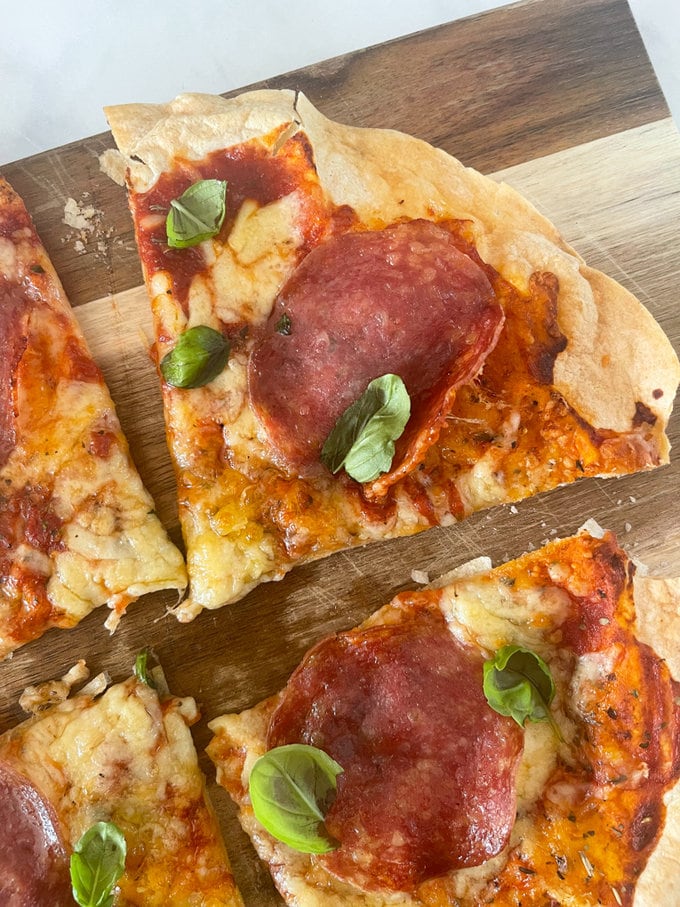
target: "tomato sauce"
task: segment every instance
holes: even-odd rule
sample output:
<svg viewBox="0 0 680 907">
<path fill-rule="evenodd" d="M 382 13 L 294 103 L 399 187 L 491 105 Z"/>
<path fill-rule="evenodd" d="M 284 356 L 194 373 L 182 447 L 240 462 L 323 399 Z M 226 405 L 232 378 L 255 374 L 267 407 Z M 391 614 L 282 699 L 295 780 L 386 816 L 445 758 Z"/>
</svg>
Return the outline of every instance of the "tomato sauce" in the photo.
<svg viewBox="0 0 680 907">
<path fill-rule="evenodd" d="M 244 201 L 251 200 L 263 206 L 282 198 L 316 179 L 311 150 L 307 138 L 297 133 L 286 142 L 286 153 L 275 155 L 267 148 L 257 143 L 247 143 L 211 153 L 199 161 L 177 159 L 172 172 L 163 173 L 151 189 L 144 193 L 131 195 L 139 251 L 147 275 L 166 271 L 172 282 L 172 296 L 185 308 L 190 286 L 195 276 L 205 269 L 206 263 L 200 246 L 176 250 L 167 244 L 166 219 L 171 200 L 179 198 L 194 182 L 205 179 L 227 180 L 226 201 L 226 215 L 218 238 L 226 239 L 232 228 L 236 215 Z M 314 242 L 314 223 L 307 224 L 310 244 Z"/>
<path fill-rule="evenodd" d="M 40 244 L 28 212 L 22 204 L 15 204 L 13 192 L 11 202 L 4 205 L 0 219 L 0 236 L 12 239 L 19 239 L 23 242 L 27 242 L 36 246 Z"/>
<path fill-rule="evenodd" d="M 562 587 L 572 600 L 571 612 L 562 625 L 562 646 L 582 657 L 601 653 L 611 669 L 599 683 L 594 680 L 580 686 L 576 737 L 572 745 L 572 763 L 560 765 L 548 784 L 533 820 L 538 828 L 538 845 L 530 860 L 518 851 L 513 853 L 499 881 L 499 893 L 490 903 L 498 905 L 514 904 L 517 891 L 534 903 L 548 887 L 553 890 L 564 880 L 573 896 L 581 889 L 585 902 L 627 906 L 633 903 L 635 883 L 664 824 L 663 792 L 680 777 L 680 708 L 676 705 L 677 689 L 664 662 L 645 644 L 636 639 L 633 594 L 634 567 L 609 533 L 602 540 L 577 538 L 560 543 L 560 562 L 569 565 L 569 575 L 562 581 L 549 580 L 550 555 L 534 569 L 533 579 Z M 572 791 L 570 801 L 565 803 L 565 791 Z"/>
</svg>

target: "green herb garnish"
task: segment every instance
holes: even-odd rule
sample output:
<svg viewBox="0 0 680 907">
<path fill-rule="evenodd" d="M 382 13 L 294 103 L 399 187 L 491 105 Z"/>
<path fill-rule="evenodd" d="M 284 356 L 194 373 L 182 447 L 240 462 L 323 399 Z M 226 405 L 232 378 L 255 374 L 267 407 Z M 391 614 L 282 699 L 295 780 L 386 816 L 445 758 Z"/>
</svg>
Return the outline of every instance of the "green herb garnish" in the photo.
<svg viewBox="0 0 680 907">
<path fill-rule="evenodd" d="M 279 319 L 275 327 L 275 331 L 280 334 L 288 336 L 292 334 L 292 323 L 290 318 L 287 313 L 284 312 Z"/>
<path fill-rule="evenodd" d="M 218 233 L 224 220 L 226 209 L 226 181 L 214 179 L 205 179 L 194 183 L 178 198 L 171 201 L 166 221 L 167 244 L 173 248 L 185 248 L 194 246 Z"/>
<path fill-rule="evenodd" d="M 112 822 L 99 822 L 86 831 L 77 843 L 70 859 L 70 871 L 73 896 L 79 907 L 111 907 L 114 900 L 114 888 L 125 870 L 126 842 L 121 830 Z"/>
<path fill-rule="evenodd" d="M 196 388 L 209 383 L 221 373 L 229 359 L 230 347 L 228 342 L 221 333 L 205 325 L 199 325 L 189 329 L 180 336 L 175 346 L 161 361 L 160 368 L 163 377 L 168 384 L 181 388 Z"/>
<path fill-rule="evenodd" d="M 550 706 L 555 696 L 555 686 L 550 669 L 544 660 L 530 650 L 514 645 L 507 645 L 498 650 L 493 658 L 485 662 L 483 668 L 483 690 L 488 703 L 499 714 L 512 717 L 522 728 L 527 720 L 535 722 L 549 721 L 561 740 L 561 735 L 550 710 Z"/>
<path fill-rule="evenodd" d="M 291 744 L 270 750 L 254 763 L 249 780 L 250 797 L 255 817 L 274 837 L 298 851 L 306 853 L 324 853 L 336 849 L 338 845 L 328 834 L 324 825 L 324 818 L 335 796 L 338 775 L 343 771 L 342 767 L 323 751 L 303 744 Z"/>
<path fill-rule="evenodd" d="M 410 399 L 403 381 L 398 375 L 386 374 L 370 382 L 362 396 L 348 407 L 336 423 L 322 448 L 321 460 L 333 474 L 344 467 L 347 473 L 358 482 L 370 482 L 390 469 L 395 451 L 394 441 L 401 436 L 410 416 Z"/>
<path fill-rule="evenodd" d="M 155 689 L 155 685 L 152 678 L 149 673 L 147 664 L 148 660 L 149 652 L 148 648 L 145 648 L 139 652 L 136 658 L 134 668 L 134 676 L 141 682 L 150 687 Z"/>
</svg>

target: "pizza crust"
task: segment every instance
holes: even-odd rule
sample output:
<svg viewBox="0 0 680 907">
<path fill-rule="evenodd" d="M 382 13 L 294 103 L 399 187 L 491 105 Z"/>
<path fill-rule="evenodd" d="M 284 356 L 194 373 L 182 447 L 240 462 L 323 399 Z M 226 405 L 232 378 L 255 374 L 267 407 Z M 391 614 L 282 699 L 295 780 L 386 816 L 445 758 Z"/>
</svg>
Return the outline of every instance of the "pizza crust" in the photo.
<svg viewBox="0 0 680 907">
<path fill-rule="evenodd" d="M 163 171 L 172 168 L 177 157 L 195 161 L 213 151 L 266 135 L 282 125 L 296 122 L 295 104 L 296 92 L 289 90 L 260 90 L 227 100 L 219 96 L 186 92 L 167 104 L 133 104 L 105 107 L 104 111 L 119 148 L 126 159 L 130 183 L 136 192 L 148 191 Z"/>
<path fill-rule="evenodd" d="M 638 570 L 634 582 L 638 637 L 652 647 L 665 659 L 675 680 L 680 682 L 680 578 L 665 578 L 646 576 L 643 568 Z M 669 882 L 680 877 L 680 783 L 665 796 L 667 814 L 663 833 L 639 881 L 636 894 L 635 907 L 644 907 L 663 904 L 671 906 L 680 904 L 680 894 L 669 889 Z"/>
</svg>

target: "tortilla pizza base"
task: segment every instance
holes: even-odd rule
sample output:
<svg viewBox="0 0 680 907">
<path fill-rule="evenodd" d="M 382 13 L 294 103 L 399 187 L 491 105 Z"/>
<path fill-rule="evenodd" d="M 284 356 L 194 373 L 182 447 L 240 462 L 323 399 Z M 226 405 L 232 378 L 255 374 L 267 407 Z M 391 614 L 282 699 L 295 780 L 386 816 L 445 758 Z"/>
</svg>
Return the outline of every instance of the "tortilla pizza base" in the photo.
<svg viewBox="0 0 680 907">
<path fill-rule="evenodd" d="M 281 692 L 243 712 L 216 717 L 209 725 L 215 735 L 207 750 L 217 769 L 217 777 L 239 807 L 239 819 L 261 859 L 268 865 L 273 878 L 286 903 L 307 907 L 383 907 L 390 905 L 409 907 L 433 903 L 486 904 L 487 884 L 503 872 L 508 858 L 505 851 L 478 867 L 461 870 L 423 885 L 413 893 L 363 891 L 329 874 L 314 856 L 297 852 L 273 838 L 255 819 L 248 794 L 248 779 L 255 760 L 266 752 L 269 722 L 281 699 Z M 567 565 L 569 560 L 560 561 L 563 551 L 578 553 L 581 539 L 586 560 L 589 537 L 601 539 L 603 532 L 593 521 L 572 539 L 558 540 L 519 559 L 519 575 L 512 561 L 494 571 L 485 557 L 450 572 L 429 587 L 443 590 L 439 605 L 453 634 L 491 651 L 502 644 L 524 645 L 540 653 L 551 666 L 558 690 L 552 712 L 567 742 L 573 737 L 573 714 L 567 706 L 573 678 L 561 673 L 568 660 L 554 639 L 551 622 L 565 618 L 565 605 L 555 586 L 537 592 L 537 587 L 519 578 L 534 576 L 534 566 L 543 556 L 547 564 Z M 674 681 L 680 679 L 680 578 L 647 577 L 639 567 L 632 580 L 635 615 L 633 626 L 637 640 L 649 646 L 665 662 Z M 680 783 L 675 783 L 665 794 L 665 822 L 636 885 L 632 907 L 655 907 L 658 903 L 676 907 L 680 902 L 674 883 L 680 869 Z M 533 840 L 532 810 L 558 763 L 568 753 L 547 724 L 527 723 L 525 727 L 525 748 L 518 772 L 518 818 L 510 847 Z M 364 621 L 360 628 L 390 623 L 400 619 L 399 597 Z M 577 907 L 610 901 L 585 900 L 583 891 L 569 895 L 568 891 L 548 892 L 566 907 Z M 508 591 L 508 577 L 518 575 L 517 591 Z M 508 891 L 499 892 L 500 904 Z"/>
<path fill-rule="evenodd" d="M 320 192 L 332 208 L 351 207 L 363 228 L 378 229 L 402 220 L 458 221 L 467 224 L 478 255 L 521 294 L 529 294 L 533 275 L 549 271 L 558 278 L 557 323 L 567 342 L 555 360 L 551 385 L 587 428 L 624 436 L 620 448 L 633 450 L 644 420 L 644 455 L 620 460 L 618 451 L 585 465 L 589 475 L 616 475 L 668 462 L 669 445 L 665 432 L 680 374 L 678 359 L 659 325 L 635 297 L 607 276 L 587 266 L 546 218 L 509 186 L 486 177 L 423 141 L 394 131 L 345 126 L 325 118 L 300 92 L 264 90 L 229 98 L 187 93 L 164 105 L 133 104 L 107 108 L 106 113 L 128 171 L 128 188 L 133 195 L 151 190 L 163 174 L 172 173 L 178 161 L 199 161 L 214 152 L 247 142 L 268 154 L 286 153 L 287 142 L 299 132 L 308 139 Z M 511 487 L 493 445 L 451 479 L 462 512 L 454 515 L 448 503 L 449 487 L 418 488 L 436 515 L 430 518 L 398 483 L 394 488 L 395 512 L 387 518 L 366 517 L 360 502 L 361 488 L 353 497 L 332 475 L 320 475 L 300 490 L 300 497 L 310 495 L 317 518 L 299 531 L 300 511 L 286 533 L 273 518 L 264 526 L 262 501 L 246 506 L 258 493 L 259 478 L 272 472 L 271 442 L 249 402 L 247 350 L 234 351 L 227 367 L 209 386 L 188 393 L 164 386 L 166 425 L 178 476 L 180 511 L 190 577 L 190 595 L 175 612 L 180 620 L 190 620 L 204 608 L 216 608 L 242 597 L 260 582 L 281 579 L 293 566 L 357 544 L 412 534 L 437 523 L 446 525 L 474 511 L 526 497 L 579 477 L 580 460 L 572 461 L 563 475 L 541 448 L 528 450 L 526 476 Z M 261 208 L 244 202 L 227 239 L 205 245 L 214 271 L 208 278 L 230 288 L 213 303 L 201 280 L 194 280 L 186 313 L 172 300 L 172 282 L 167 272 L 156 271 L 146 277 L 157 326 L 158 359 L 171 350 L 178 335 L 192 324 L 246 323 L 257 330 L 266 322 L 280 288 L 296 267 L 296 221 L 305 187 Z M 223 439 L 223 476 L 206 481 L 196 457 L 195 425 L 219 409 Z M 283 512 L 297 508 L 294 486 L 280 507 Z M 268 489 L 265 498 L 279 498 L 279 489 Z"/>
</svg>

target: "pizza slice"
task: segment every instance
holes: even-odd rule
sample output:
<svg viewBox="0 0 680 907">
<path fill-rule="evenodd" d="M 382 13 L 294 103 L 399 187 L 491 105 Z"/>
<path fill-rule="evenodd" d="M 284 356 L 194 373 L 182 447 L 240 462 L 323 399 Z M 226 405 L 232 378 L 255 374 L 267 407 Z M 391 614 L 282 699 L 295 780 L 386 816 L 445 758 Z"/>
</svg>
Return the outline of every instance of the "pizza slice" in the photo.
<svg viewBox="0 0 680 907">
<path fill-rule="evenodd" d="M 98 605 L 106 604 L 113 610 L 106 625 L 113 629 L 127 605 L 145 593 L 161 589 L 183 589 L 187 582 L 183 558 L 167 536 L 154 511 L 154 504 L 137 474 L 101 372 L 93 360 L 59 280 L 20 197 L 0 177 L 0 659 L 53 626 L 72 627 Z"/>
<path fill-rule="evenodd" d="M 584 531 L 493 569 L 477 562 L 444 578 L 442 585 L 400 594 L 357 628 L 323 639 L 307 654 L 282 691 L 248 711 L 216 718 L 208 751 L 217 767 L 218 779 L 239 806 L 239 818 L 287 904 L 299 907 L 382 907 L 388 905 L 612 905 L 679 904 L 673 893 L 680 836 L 680 657 L 680 581 L 653 579 L 638 572 L 611 534 Z"/>
<path fill-rule="evenodd" d="M 75 904 L 142 905 L 146 907 L 241 907 L 242 901 L 235 884 L 215 816 L 207 797 L 189 727 L 199 718 L 193 698 L 179 699 L 158 691 L 150 684 L 164 681 L 158 671 L 146 672 L 144 659 L 139 658 L 134 677 L 109 687 L 103 675 L 69 698 L 70 688 L 88 674 L 82 661 L 61 680 L 25 692 L 23 701 L 36 710 L 32 718 L 0 736 L 0 903 L 13 906 L 62 907 Z"/>
<path fill-rule="evenodd" d="M 680 374 L 677 357 L 659 326 L 630 292 L 583 262 L 550 223 L 512 189 L 483 176 L 421 141 L 392 131 L 352 128 L 326 120 L 301 93 L 260 90 L 230 99 L 188 93 L 165 105 L 123 105 L 106 112 L 126 165 L 129 200 L 154 319 L 168 439 L 177 475 L 180 518 L 187 548 L 190 594 L 177 612 L 181 621 L 239 598 L 259 582 L 280 578 L 295 565 L 341 549 L 448 524 L 484 507 L 514 501 L 585 476 L 622 475 L 666 463 L 669 447 L 665 431 Z"/>
</svg>

